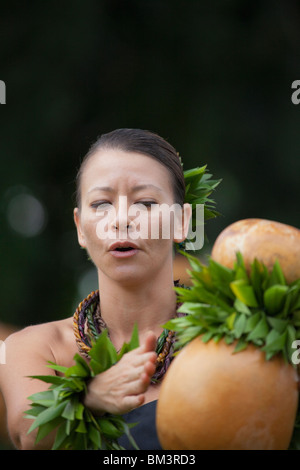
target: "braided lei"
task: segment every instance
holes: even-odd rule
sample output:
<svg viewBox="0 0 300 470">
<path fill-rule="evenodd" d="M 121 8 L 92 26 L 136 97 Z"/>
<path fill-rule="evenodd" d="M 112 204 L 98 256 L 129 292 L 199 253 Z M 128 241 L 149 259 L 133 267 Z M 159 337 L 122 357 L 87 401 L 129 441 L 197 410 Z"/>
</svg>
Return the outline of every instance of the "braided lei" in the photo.
<svg viewBox="0 0 300 470">
<path fill-rule="evenodd" d="M 80 303 L 73 316 L 73 325 L 75 337 L 79 352 L 84 357 L 89 358 L 89 352 L 93 344 L 104 330 L 108 330 L 100 312 L 100 304 L 99 291 L 97 290 L 92 292 Z M 157 341 L 156 351 L 157 355 L 156 370 L 150 381 L 154 384 L 160 381 L 171 363 L 173 352 L 173 345 L 175 341 L 175 332 L 170 330 L 164 329 Z M 185 287 L 179 284 L 179 280 L 175 280 L 173 285 L 176 287 Z M 175 312 L 175 316 L 182 316 L 183 314 Z M 177 308 L 181 307 L 181 303 L 177 302 Z"/>
</svg>

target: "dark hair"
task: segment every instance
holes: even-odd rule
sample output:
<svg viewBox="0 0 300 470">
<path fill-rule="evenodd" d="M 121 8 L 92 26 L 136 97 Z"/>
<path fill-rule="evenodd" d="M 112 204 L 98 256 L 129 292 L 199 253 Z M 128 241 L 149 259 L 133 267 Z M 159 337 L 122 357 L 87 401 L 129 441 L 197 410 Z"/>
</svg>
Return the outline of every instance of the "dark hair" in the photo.
<svg viewBox="0 0 300 470">
<path fill-rule="evenodd" d="M 149 131 L 136 129 L 121 128 L 105 134 L 101 135 L 91 147 L 83 159 L 77 175 L 76 182 L 77 186 L 76 191 L 76 203 L 79 208 L 81 205 L 81 190 L 80 192 L 81 179 L 85 166 L 90 157 L 96 153 L 99 149 L 118 149 L 127 152 L 134 152 L 146 155 L 154 158 L 166 167 L 169 171 L 172 178 L 174 197 L 176 203 L 183 205 L 185 196 L 185 183 L 183 171 L 180 158 L 174 147 L 164 139 L 158 135 Z"/>
</svg>

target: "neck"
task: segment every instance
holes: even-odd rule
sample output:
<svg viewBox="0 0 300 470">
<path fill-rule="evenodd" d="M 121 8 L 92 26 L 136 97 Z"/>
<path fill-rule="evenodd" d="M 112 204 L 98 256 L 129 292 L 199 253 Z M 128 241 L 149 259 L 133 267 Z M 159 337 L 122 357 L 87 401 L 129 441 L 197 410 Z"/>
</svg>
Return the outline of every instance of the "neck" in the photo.
<svg viewBox="0 0 300 470">
<path fill-rule="evenodd" d="M 132 334 L 134 324 L 138 327 L 140 343 L 145 334 L 149 331 L 153 331 L 158 336 L 163 330 L 162 325 L 167 321 L 174 316 L 176 309 L 176 294 L 174 290 L 173 272 L 169 269 L 162 269 L 154 278 L 144 281 L 124 284 L 111 279 L 99 272 L 99 281 L 100 305 L 101 315 L 108 328 L 111 340 L 117 348 L 121 347 L 124 342 L 128 342 Z"/>
</svg>

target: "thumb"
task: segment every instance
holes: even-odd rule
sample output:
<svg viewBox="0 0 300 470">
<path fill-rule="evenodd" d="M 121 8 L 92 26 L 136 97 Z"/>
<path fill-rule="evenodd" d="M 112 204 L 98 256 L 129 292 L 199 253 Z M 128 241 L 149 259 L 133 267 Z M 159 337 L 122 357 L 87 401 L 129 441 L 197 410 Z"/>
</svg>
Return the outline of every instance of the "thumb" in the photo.
<svg viewBox="0 0 300 470">
<path fill-rule="evenodd" d="M 147 333 L 147 334 L 144 341 L 143 346 L 145 352 L 149 352 L 153 351 L 155 352 L 157 341 L 156 335 L 152 332 L 151 331 Z"/>
</svg>

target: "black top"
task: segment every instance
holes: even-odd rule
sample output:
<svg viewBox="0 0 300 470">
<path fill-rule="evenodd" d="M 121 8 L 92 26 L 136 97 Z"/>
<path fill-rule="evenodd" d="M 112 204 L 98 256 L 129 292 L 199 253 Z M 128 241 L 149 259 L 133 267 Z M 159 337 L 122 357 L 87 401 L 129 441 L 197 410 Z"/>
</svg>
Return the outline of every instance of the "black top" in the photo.
<svg viewBox="0 0 300 470">
<path fill-rule="evenodd" d="M 140 450 L 162 450 L 156 431 L 156 424 L 155 420 L 156 416 L 156 410 L 157 400 L 155 400 L 139 407 L 123 415 L 123 417 L 127 423 L 139 423 L 130 429 L 130 433 Z M 120 445 L 124 447 L 127 450 L 135 450 L 125 434 L 118 441 Z"/>
</svg>

